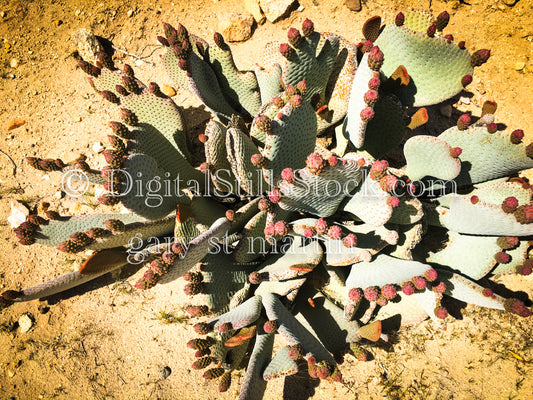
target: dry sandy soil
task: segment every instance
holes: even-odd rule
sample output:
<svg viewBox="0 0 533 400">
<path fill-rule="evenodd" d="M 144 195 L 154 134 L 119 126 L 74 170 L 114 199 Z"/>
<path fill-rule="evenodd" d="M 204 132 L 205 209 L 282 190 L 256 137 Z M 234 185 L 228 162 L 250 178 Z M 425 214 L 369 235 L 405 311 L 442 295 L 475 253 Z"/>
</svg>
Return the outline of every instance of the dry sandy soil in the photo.
<svg viewBox="0 0 533 400">
<path fill-rule="evenodd" d="M 69 160 L 84 152 L 94 166 L 103 166 L 103 160 L 90 149 L 108 133 L 106 122 L 117 117 L 89 86 L 70 54 L 76 49 L 68 38 L 77 28 L 91 27 L 96 34 L 113 41 L 114 46 L 157 63 L 161 52 L 154 37 L 161 32 L 161 22 L 182 23 L 192 32 L 211 39 L 221 13 L 229 11 L 244 12 L 238 0 L 154 1 L 81 0 L 0 1 L 1 20 L 0 29 L 0 149 L 12 158 L 17 167 L 15 176 L 10 160 L 0 153 L 0 291 L 30 286 L 74 269 L 81 260 L 42 246 L 19 246 L 6 221 L 12 200 L 22 200 L 33 206 L 44 200 L 63 214 L 90 213 L 105 209 L 91 198 L 58 200 L 60 177 L 34 171 L 23 160 L 25 156 L 53 156 Z M 219 394 L 215 384 L 206 382 L 190 367 L 194 357 L 184 344 L 195 335 L 181 308 L 187 301 L 178 282 L 145 292 L 131 290 L 135 277 L 124 280 L 113 277 L 102 279 L 69 296 L 42 302 L 17 304 L 0 314 L 0 399 L 235 399 L 243 376 L 236 377 L 228 393 Z M 461 319 L 449 321 L 447 330 L 440 330 L 430 321 L 401 331 L 397 342 L 388 348 L 373 349 L 375 359 L 362 364 L 349 355 L 342 366 L 345 384 L 322 383 L 318 386 L 300 377 L 288 380 L 286 390 L 282 380 L 270 384 L 266 399 L 292 398 L 337 399 L 533 399 L 533 322 L 499 312 L 467 306 Z M 520 0 L 513 8 L 497 0 L 472 0 L 468 3 L 432 1 L 435 14 L 447 9 L 453 17 L 446 31 L 467 42 L 467 49 L 492 48 L 491 60 L 476 70 L 470 105 L 456 105 L 478 116 L 483 99 L 492 98 L 499 102 L 498 121 L 507 123 L 511 129 L 524 128 L 530 142 L 533 137 L 533 20 L 531 0 Z M 246 68 L 259 60 L 258 49 L 267 41 L 283 38 L 288 27 L 299 26 L 306 17 L 312 18 L 317 28 L 340 34 L 354 41 L 360 39 L 362 23 L 370 16 L 379 14 L 388 22 L 403 6 L 429 7 L 428 2 L 390 1 L 368 1 L 360 13 L 351 13 L 340 0 L 302 0 L 303 12 L 294 11 L 286 20 L 257 27 L 251 40 L 232 46 L 239 67 Z M 141 62 L 135 72 L 144 82 L 170 83 L 160 67 Z M 511 289 L 533 297 L 533 279 L 520 277 L 500 279 Z M 29 332 L 21 333 L 16 322 L 23 313 L 31 314 L 35 324 Z M 198 104 L 191 94 L 178 92 L 177 103 L 190 108 Z M 8 123 L 17 117 L 27 122 L 21 128 L 7 132 Z M 116 62 L 134 64 L 135 59 L 117 51 Z M 160 372 L 166 365 L 173 371 L 165 380 Z M 16 68 L 9 67 L 12 59 L 19 60 Z M 195 112 L 200 119 L 205 113 Z"/>
</svg>

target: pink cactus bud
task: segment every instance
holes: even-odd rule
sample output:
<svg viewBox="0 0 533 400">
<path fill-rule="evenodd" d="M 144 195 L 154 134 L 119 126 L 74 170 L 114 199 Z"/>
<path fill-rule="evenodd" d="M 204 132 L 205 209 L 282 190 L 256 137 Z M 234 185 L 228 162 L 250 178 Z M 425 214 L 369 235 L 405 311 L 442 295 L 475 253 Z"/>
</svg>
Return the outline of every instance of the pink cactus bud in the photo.
<svg viewBox="0 0 533 400">
<path fill-rule="evenodd" d="M 518 205 L 518 201 L 516 197 L 510 196 L 505 199 L 502 204 L 502 208 L 505 213 L 512 213 L 517 209 Z"/>
<path fill-rule="evenodd" d="M 307 238 L 311 238 L 315 236 L 316 232 L 314 228 L 309 227 L 304 230 L 304 236 Z"/>
<path fill-rule="evenodd" d="M 110 102 L 110 103 L 119 104 L 120 104 L 120 100 L 113 92 L 106 90 L 104 90 L 100 92 L 100 93 L 104 99 Z"/>
<path fill-rule="evenodd" d="M 293 47 L 298 48 L 301 43 L 302 39 L 300 32 L 296 29 L 291 27 L 288 31 L 287 35 L 289 42 Z"/>
<path fill-rule="evenodd" d="M 184 307 L 184 311 L 188 313 L 192 317 L 198 317 L 207 315 L 210 313 L 209 309 L 206 305 L 190 306 L 190 305 Z"/>
<path fill-rule="evenodd" d="M 301 107 L 303 103 L 304 100 L 303 99 L 300 95 L 294 95 L 290 98 L 289 103 L 293 108 L 297 109 Z"/>
<path fill-rule="evenodd" d="M 492 297 L 494 295 L 492 290 L 487 288 L 484 288 L 482 291 L 483 296 L 488 297 Z"/>
<path fill-rule="evenodd" d="M 511 133 L 510 138 L 511 143 L 515 144 L 519 144 L 522 140 L 524 136 L 524 131 L 520 129 L 516 129 L 518 130 L 515 130 Z"/>
<path fill-rule="evenodd" d="M 124 122 L 128 125 L 133 126 L 137 126 L 138 124 L 138 119 L 136 115 L 130 110 L 123 108 L 122 107 L 119 111 L 121 117 Z"/>
<path fill-rule="evenodd" d="M 415 287 L 413 283 L 411 282 L 405 282 L 402 286 L 402 292 L 406 295 L 411 295 L 415 293 Z"/>
<path fill-rule="evenodd" d="M 342 242 L 345 247 L 350 248 L 355 247 L 357 243 L 357 237 L 353 234 L 349 234 L 343 238 Z"/>
<path fill-rule="evenodd" d="M 261 168 L 263 167 L 265 163 L 265 158 L 260 154 L 258 153 L 251 156 L 251 161 L 253 165 L 259 168 Z"/>
<path fill-rule="evenodd" d="M 184 255 L 186 251 L 183 245 L 179 243 L 173 243 L 171 247 L 171 251 L 175 254 L 179 256 L 180 256 Z"/>
<path fill-rule="evenodd" d="M 197 283 L 190 283 L 184 286 L 184 293 L 189 296 L 193 296 L 198 294 L 203 293 L 203 284 L 199 282 Z"/>
<path fill-rule="evenodd" d="M 395 298 L 397 295 L 397 291 L 395 286 L 391 284 L 385 284 L 381 289 L 381 293 L 385 299 L 391 300 Z"/>
<path fill-rule="evenodd" d="M 219 332 L 224 333 L 228 332 L 232 330 L 234 330 L 231 322 L 228 322 L 220 324 L 217 328 Z"/>
<path fill-rule="evenodd" d="M 440 282 L 432 288 L 433 291 L 440 294 L 444 293 L 446 289 L 446 286 L 444 282 Z"/>
<path fill-rule="evenodd" d="M 303 351 L 304 353 L 303 347 L 299 344 L 295 344 L 290 346 L 289 345 L 288 354 L 289 358 L 293 360 L 299 360 L 303 358 Z"/>
<path fill-rule="evenodd" d="M 500 247 L 504 250 L 509 250 L 514 248 L 518 246 L 519 242 L 519 237 L 507 236 L 505 237 L 500 237 L 497 239 L 497 243 L 499 247 Z"/>
<path fill-rule="evenodd" d="M 374 77 L 369 80 L 368 85 L 369 89 L 374 90 L 378 90 L 378 89 L 380 85 L 380 80 L 378 77 Z"/>
<path fill-rule="evenodd" d="M 174 263 L 178 258 L 178 256 L 172 252 L 171 251 L 167 251 L 162 254 L 162 260 L 165 264 L 169 265 L 173 265 Z"/>
<path fill-rule="evenodd" d="M 496 123 L 492 122 L 493 123 L 488 124 L 486 129 L 487 129 L 488 132 L 492 134 L 493 133 L 497 132 L 498 128 Z"/>
<path fill-rule="evenodd" d="M 486 62 L 490 56 L 490 50 L 488 49 L 481 49 L 472 54 L 471 59 L 471 64 L 473 67 L 480 66 Z"/>
<path fill-rule="evenodd" d="M 279 45 L 279 50 L 282 56 L 288 59 L 293 55 L 294 51 L 294 49 L 287 43 L 283 43 Z"/>
<path fill-rule="evenodd" d="M 471 119 L 469 114 L 462 114 L 458 120 L 457 125 L 458 129 L 462 131 L 467 129 L 471 122 Z"/>
<path fill-rule="evenodd" d="M 226 218 L 231 222 L 233 222 L 235 218 L 235 212 L 232 210 L 227 210 L 225 214 Z"/>
<path fill-rule="evenodd" d="M 312 21 L 306 18 L 302 24 L 302 32 L 305 37 L 309 37 L 314 31 L 314 25 Z"/>
<path fill-rule="evenodd" d="M 274 224 L 274 226 L 275 234 L 281 236 L 285 236 L 290 232 L 290 228 L 288 224 L 284 221 L 279 221 Z"/>
<path fill-rule="evenodd" d="M 473 204 L 477 204 L 479 201 L 479 197 L 475 195 L 474 195 L 470 197 L 470 202 Z"/>
<path fill-rule="evenodd" d="M 379 96 L 377 91 L 375 90 L 370 90 L 364 93 L 364 100 L 367 105 L 369 106 L 373 106 L 377 101 Z"/>
<path fill-rule="evenodd" d="M 342 229 L 338 226 L 336 225 L 332 225 L 328 230 L 328 237 L 330 237 L 332 239 L 337 240 L 341 239 L 342 235 Z"/>
<path fill-rule="evenodd" d="M 436 270 L 434 269 L 430 269 L 426 271 L 425 270 L 424 276 L 427 281 L 432 282 L 436 280 L 438 276 L 438 274 Z"/>
<path fill-rule="evenodd" d="M 262 274 L 256 271 L 250 273 L 248 277 L 249 282 L 252 284 L 259 284 L 263 281 L 263 277 Z M 273 226 L 272 224 L 271 226 Z"/>
<path fill-rule="evenodd" d="M 361 119 L 363 122 L 367 122 L 371 120 L 374 116 L 375 113 L 374 112 L 372 108 L 368 107 L 367 107 L 363 109 L 360 114 Z"/>
<path fill-rule="evenodd" d="M 368 57 L 368 65 L 371 69 L 375 71 L 379 71 L 380 70 L 384 60 L 384 55 L 382 51 L 380 50 L 378 46 L 374 46 L 370 51 Z"/>
<path fill-rule="evenodd" d="M 272 99 L 272 101 L 273 105 L 278 108 L 281 109 L 283 106 L 284 108 L 285 103 L 281 97 L 277 96 Z"/>
<path fill-rule="evenodd" d="M 392 191 L 397 187 L 398 183 L 398 179 L 393 175 L 387 175 L 382 178 L 379 181 L 381 189 L 387 192 L 391 192 Z"/>
<path fill-rule="evenodd" d="M 364 296 L 368 301 L 373 302 L 377 300 L 379 295 L 379 290 L 375 287 L 369 287 L 364 290 Z"/>
<path fill-rule="evenodd" d="M 335 156 L 330 156 L 328 159 L 328 164 L 333 167 L 339 162 L 339 158 Z"/>
<path fill-rule="evenodd" d="M 388 167 L 388 162 L 384 161 L 376 160 L 371 166 L 369 174 L 370 178 L 376 181 L 379 181 L 384 178 Z"/>
<path fill-rule="evenodd" d="M 264 232 L 265 236 L 273 236 L 275 233 L 275 229 L 273 224 L 272 224 L 265 227 Z"/>
<path fill-rule="evenodd" d="M 429 26 L 426 32 L 427 36 L 431 38 L 433 38 L 434 37 L 437 30 L 437 28 L 436 24 L 433 24 Z"/>
<path fill-rule="evenodd" d="M 434 311 L 436 317 L 440 319 L 445 319 L 448 315 L 448 314 L 447 310 L 443 307 L 436 307 Z"/>
<path fill-rule="evenodd" d="M 273 206 L 271 202 L 267 199 L 262 198 L 258 203 L 258 208 L 260 211 L 267 212 L 271 212 L 273 208 Z"/>
<path fill-rule="evenodd" d="M 376 304 L 381 307 L 383 307 L 387 305 L 388 303 L 388 299 L 387 299 L 383 296 L 379 296 L 377 300 L 376 299 Z"/>
<path fill-rule="evenodd" d="M 305 80 L 301 80 L 296 86 L 297 92 L 302 96 L 304 96 L 307 92 L 307 85 Z"/>
<path fill-rule="evenodd" d="M 461 83 L 463 87 L 465 87 L 472 83 L 473 77 L 472 79 L 472 75 L 468 74 L 464 76 L 463 76 L 461 80 Z"/>
<path fill-rule="evenodd" d="M 186 59 L 180 59 L 178 62 L 178 66 L 181 70 L 186 71 L 188 70 L 188 63 Z"/>
<path fill-rule="evenodd" d="M 404 14 L 401 12 L 400 12 L 396 15 L 395 20 L 395 25 L 398 26 L 402 26 L 404 24 L 405 18 Z"/>
<path fill-rule="evenodd" d="M 368 39 L 361 45 L 360 49 L 362 53 L 366 53 L 370 51 L 374 45 L 372 41 L 373 40 Z"/>
<path fill-rule="evenodd" d="M 425 289 L 427 285 L 427 281 L 421 276 L 417 276 L 413 278 L 412 281 L 416 289 L 421 290 Z"/>
<path fill-rule="evenodd" d="M 511 260 L 511 259 L 510 255 L 504 252 L 499 252 L 494 255 L 494 259 L 495 259 L 497 263 L 502 264 L 506 264 L 510 262 Z"/>
<path fill-rule="evenodd" d="M 166 47 L 169 47 L 170 45 L 168 41 L 165 37 L 159 36 L 157 36 L 157 39 L 160 44 Z"/>
<path fill-rule="evenodd" d="M 397 197 L 389 197 L 387 200 L 387 204 L 391 206 L 393 208 L 398 207 L 400 203 L 400 199 Z"/>
<path fill-rule="evenodd" d="M 279 188 L 276 187 L 275 186 L 269 194 L 268 197 L 270 201 L 271 202 L 275 204 L 282 200 L 282 194 Z"/>
<path fill-rule="evenodd" d="M 274 333 L 278 330 L 279 326 L 279 322 L 276 320 L 269 320 L 263 325 L 263 329 L 265 332 L 266 333 Z"/>
<path fill-rule="evenodd" d="M 452 148 L 450 153 L 451 157 L 456 158 L 457 158 L 461 155 L 462 151 L 463 150 L 459 147 L 454 147 L 456 148 Z"/>
<path fill-rule="evenodd" d="M 363 293 L 361 289 L 357 288 L 351 288 L 348 293 L 348 296 L 350 300 L 356 303 L 360 302 L 361 301 L 363 297 Z"/>
<path fill-rule="evenodd" d="M 203 274 L 200 272 L 189 271 L 183 275 L 182 278 L 186 281 L 192 283 L 199 283 L 203 281 Z"/>
<path fill-rule="evenodd" d="M 324 159 L 317 153 L 311 153 L 307 158 L 306 162 L 308 170 L 311 172 L 315 174 L 319 174 L 323 169 L 325 165 Z"/>
<path fill-rule="evenodd" d="M 317 232 L 317 233 L 321 235 L 325 233 L 328 228 L 328 224 L 324 218 L 319 218 L 315 223 L 315 228 Z"/>
<path fill-rule="evenodd" d="M 271 119 L 267 116 L 262 114 L 260 114 L 255 118 L 254 122 L 255 126 L 259 131 L 267 133 L 271 131 L 271 127 L 272 123 Z"/>
</svg>

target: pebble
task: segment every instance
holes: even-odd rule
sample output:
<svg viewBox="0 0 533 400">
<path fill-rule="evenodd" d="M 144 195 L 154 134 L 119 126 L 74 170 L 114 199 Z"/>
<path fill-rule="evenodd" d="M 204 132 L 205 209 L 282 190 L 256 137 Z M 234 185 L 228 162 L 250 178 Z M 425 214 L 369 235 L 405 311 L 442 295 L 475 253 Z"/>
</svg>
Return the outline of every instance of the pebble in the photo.
<svg viewBox="0 0 533 400">
<path fill-rule="evenodd" d="M 523 62 L 517 62 L 514 67 L 516 71 L 520 71 L 524 69 L 525 67 L 525 63 Z"/>
<path fill-rule="evenodd" d="M 268 20 L 273 23 L 285 17 L 295 0 L 259 0 L 260 7 Z"/>
<path fill-rule="evenodd" d="M 230 13 L 232 14 L 222 16 L 219 25 L 219 30 L 226 41 L 235 42 L 246 41 L 252 36 L 252 28 L 254 21 L 254 17 L 250 14 L 244 14 Z"/>
<path fill-rule="evenodd" d="M 78 16 L 82 13 L 82 11 L 78 9 L 78 10 L 75 11 L 75 15 Z"/>
<path fill-rule="evenodd" d="M 460 97 L 460 100 L 463 104 L 468 105 L 471 103 L 470 98 L 466 97 Z"/>
<path fill-rule="evenodd" d="M 19 326 L 22 333 L 26 333 L 27 332 L 32 328 L 33 324 L 33 322 L 31 318 L 28 314 L 22 314 L 18 321 Z"/>
<path fill-rule="evenodd" d="M 161 369 L 160 373 L 163 379 L 167 379 L 170 376 L 171 372 L 172 372 L 170 367 L 166 366 L 165 367 Z"/>
<path fill-rule="evenodd" d="M 14 59 L 11 59 L 10 63 L 10 67 L 13 68 L 17 68 L 19 64 L 19 61 L 17 59 L 13 58 Z"/>
<path fill-rule="evenodd" d="M 0 18 L 4 18 L 6 15 L 7 14 L 3 11 L 0 11 Z"/>
<path fill-rule="evenodd" d="M 102 143 L 100 142 L 95 142 L 92 147 L 93 152 L 98 153 L 100 153 L 104 151 L 104 147 Z"/>
<path fill-rule="evenodd" d="M 360 0 L 346 0 L 345 3 L 346 7 L 352 11 L 357 12 L 361 10 L 361 4 Z"/>
<path fill-rule="evenodd" d="M 57 191 L 54 195 L 55 198 L 60 199 L 64 198 L 65 196 L 65 192 L 64 192 L 60 190 L 61 191 Z"/>
<path fill-rule="evenodd" d="M 517 0 L 502 0 L 504 4 L 510 7 L 514 6 L 516 4 Z"/>
<path fill-rule="evenodd" d="M 134 10 L 130 9 L 127 13 L 128 17 L 132 17 L 134 14 Z"/>
<path fill-rule="evenodd" d="M 439 108 L 439 111 L 441 115 L 446 117 L 449 118 L 452 116 L 452 112 L 453 110 L 451 105 L 447 104 L 445 104 Z"/>
<path fill-rule="evenodd" d="M 176 91 L 172 86 L 165 84 L 161 87 L 162 94 L 163 93 L 169 97 L 172 97 L 176 95 Z"/>
</svg>

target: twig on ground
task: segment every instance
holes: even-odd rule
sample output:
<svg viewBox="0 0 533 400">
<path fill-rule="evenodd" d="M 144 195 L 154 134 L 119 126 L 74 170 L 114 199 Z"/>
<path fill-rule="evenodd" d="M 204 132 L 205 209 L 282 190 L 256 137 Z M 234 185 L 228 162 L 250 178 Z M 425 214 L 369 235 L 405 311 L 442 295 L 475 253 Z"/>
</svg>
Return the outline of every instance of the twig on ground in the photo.
<svg viewBox="0 0 533 400">
<path fill-rule="evenodd" d="M 118 51 L 125 54 L 142 61 L 147 63 L 153 66 L 155 66 L 155 63 L 135 54 L 131 53 L 128 52 L 118 48 L 117 47 L 113 45 L 112 48 L 116 51 Z"/>
<path fill-rule="evenodd" d="M 0 153 L 1 153 L 7 157 L 13 165 L 13 170 L 12 174 L 14 177 L 16 176 L 17 166 L 13 159 L 7 153 L 0 149 Z"/>
</svg>

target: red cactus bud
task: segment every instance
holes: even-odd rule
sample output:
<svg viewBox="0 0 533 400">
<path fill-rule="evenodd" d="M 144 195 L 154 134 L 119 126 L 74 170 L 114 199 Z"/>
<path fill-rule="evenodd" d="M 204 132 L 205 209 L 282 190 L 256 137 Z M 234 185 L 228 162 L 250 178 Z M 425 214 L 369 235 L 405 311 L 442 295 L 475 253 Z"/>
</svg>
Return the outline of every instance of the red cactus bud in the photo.
<svg viewBox="0 0 533 400">
<path fill-rule="evenodd" d="M 328 230 L 328 237 L 330 237 L 332 239 L 337 240 L 341 239 L 342 235 L 342 230 L 339 226 L 335 225 L 332 225 Z"/>
<path fill-rule="evenodd" d="M 307 85 L 305 80 L 301 80 L 296 86 L 296 89 L 298 93 L 302 96 L 304 96 L 307 92 Z"/>
<path fill-rule="evenodd" d="M 328 159 L 328 164 L 333 167 L 339 162 L 339 158 L 335 156 L 330 156 Z"/>
<path fill-rule="evenodd" d="M 522 317 L 530 317 L 533 313 L 525 306 L 523 302 L 517 299 L 507 299 L 504 303 L 505 310 L 512 313 L 516 314 Z"/>
<path fill-rule="evenodd" d="M 510 138 L 511 143 L 516 144 L 520 143 L 522 140 L 524 136 L 524 131 L 520 129 L 516 129 L 518 130 L 515 130 L 511 133 Z"/>
<path fill-rule="evenodd" d="M 103 224 L 107 229 L 114 233 L 120 233 L 125 231 L 126 229 L 125 224 L 121 221 L 117 219 L 111 219 L 103 221 Z"/>
<path fill-rule="evenodd" d="M 307 18 L 306 18 L 302 24 L 302 32 L 305 37 L 309 37 L 314 31 L 314 25 L 312 21 Z"/>
<path fill-rule="evenodd" d="M 385 284 L 381 289 L 381 293 L 385 299 L 391 300 L 395 298 L 397 295 L 397 291 L 395 286 L 391 284 Z"/>
<path fill-rule="evenodd" d="M 486 62 L 490 56 L 490 50 L 488 49 L 481 49 L 472 54 L 471 59 L 471 64 L 473 67 L 480 66 Z"/>
<path fill-rule="evenodd" d="M 198 136 L 198 138 L 200 142 L 205 144 L 208 140 L 208 136 L 203 133 L 200 133 Z"/>
<path fill-rule="evenodd" d="M 36 226 L 43 225 L 47 224 L 48 222 L 47 220 L 37 215 L 33 214 L 26 216 L 26 221 Z"/>
<path fill-rule="evenodd" d="M 264 323 L 263 329 L 265 332 L 266 333 L 274 333 L 278 330 L 279 326 L 279 322 L 276 320 L 270 320 Z"/>
<path fill-rule="evenodd" d="M 345 247 L 350 248 L 355 247 L 357 243 L 357 237 L 353 234 L 348 234 L 347 236 L 343 238 L 342 242 Z"/>
<path fill-rule="evenodd" d="M 370 90 L 364 93 L 364 100 L 367 105 L 369 106 L 373 106 L 377 101 L 379 96 L 377 91 L 375 90 Z"/>
<path fill-rule="evenodd" d="M 471 122 L 471 119 L 469 114 L 462 114 L 458 120 L 457 125 L 458 129 L 462 131 L 467 129 Z"/>
<path fill-rule="evenodd" d="M 367 107 L 363 109 L 360 114 L 361 119 L 363 122 L 367 122 L 373 118 L 375 113 L 374 112 L 372 108 L 368 107 Z"/>
<path fill-rule="evenodd" d="M 176 30 L 176 35 L 178 40 L 181 41 L 188 39 L 188 32 L 186 28 L 180 23 L 177 27 Z"/>
<path fill-rule="evenodd" d="M 101 228 L 95 227 L 88 229 L 84 233 L 89 237 L 93 239 L 97 239 L 105 237 L 112 234 L 109 230 Z"/>
<path fill-rule="evenodd" d="M 532 273 L 533 265 L 533 259 L 529 259 L 525 261 L 523 265 L 520 265 L 516 267 L 516 273 L 522 275 L 527 276 L 531 274 Z"/>
<path fill-rule="evenodd" d="M 104 90 L 100 92 L 100 93 L 104 99 L 112 103 L 116 104 L 120 104 L 120 100 L 113 92 L 106 90 Z"/>
<path fill-rule="evenodd" d="M 486 288 L 485 287 L 482 291 L 483 296 L 488 297 L 492 297 L 493 295 L 493 291 L 490 289 Z"/>
<path fill-rule="evenodd" d="M 197 317 L 204 316 L 209 314 L 209 308 L 205 305 L 200 305 L 198 306 L 188 306 L 184 307 L 184 311 L 188 313 L 192 317 Z"/>
<path fill-rule="evenodd" d="M 218 389 L 220 393 L 228 391 L 231 385 L 231 370 L 230 372 L 229 370 L 224 372 L 219 381 L 219 384 Z"/>
<path fill-rule="evenodd" d="M 505 237 L 500 237 L 497 239 L 497 243 L 499 247 L 500 247 L 504 250 L 509 250 L 514 248 L 518 246 L 519 242 L 519 237 L 507 236 Z"/>
<path fill-rule="evenodd" d="M 436 24 L 433 24 L 429 26 L 426 32 L 428 37 L 433 38 L 435 35 L 437 28 Z"/>
<path fill-rule="evenodd" d="M 499 252 L 494 255 L 494 259 L 495 259 L 497 263 L 502 264 L 506 264 L 510 262 L 511 260 L 511 259 L 510 255 L 504 252 Z"/>
<path fill-rule="evenodd" d="M 300 46 L 302 39 L 300 32 L 296 29 L 291 27 L 288 31 L 287 35 L 289 42 L 293 47 L 297 48 Z"/>
<path fill-rule="evenodd" d="M 225 42 L 223 37 L 220 33 L 216 32 L 214 34 L 214 41 L 218 48 L 225 49 L 227 48 L 227 44 Z"/>
<path fill-rule="evenodd" d="M 363 297 L 363 293 L 361 289 L 357 288 L 351 288 L 348 293 L 348 295 L 349 299 L 355 303 L 357 303 L 361 301 Z"/>
<path fill-rule="evenodd" d="M 85 61 L 79 59 L 78 63 L 78 67 L 84 72 L 89 75 L 94 77 L 98 77 L 101 73 L 101 69 Z"/>
<path fill-rule="evenodd" d="M 505 199 L 504 200 L 502 204 L 502 208 L 505 213 L 512 213 L 517 209 L 518 205 L 518 200 L 514 197 L 510 196 Z"/>
<path fill-rule="evenodd" d="M 130 110 L 123 108 L 122 107 L 119 111 L 121 117 L 126 124 L 132 126 L 137 126 L 138 124 L 138 119 L 136 115 Z"/>
<path fill-rule="evenodd" d="M 193 339 L 187 342 L 187 347 L 196 350 L 200 350 L 211 347 L 214 343 L 215 345 L 215 340 L 209 336 L 204 339 L 199 338 Z"/>
<path fill-rule="evenodd" d="M 119 122 L 114 121 L 110 121 L 109 124 L 114 134 L 124 139 L 130 139 L 134 136 L 132 134 L 127 127 L 127 126 Z"/>
<path fill-rule="evenodd" d="M 436 307 L 434 311 L 436 317 L 440 319 L 445 319 L 448 315 L 448 314 L 447 310 L 443 307 Z"/>
<path fill-rule="evenodd" d="M 203 369 L 205 368 L 216 361 L 216 359 L 208 356 L 209 357 L 203 357 L 198 359 L 192 364 L 192 368 L 196 370 Z"/>
<path fill-rule="evenodd" d="M 472 83 L 473 77 L 472 79 L 472 75 L 468 74 L 464 76 L 463 76 L 461 80 L 461 83 L 463 87 L 465 87 Z"/>
<path fill-rule="evenodd" d="M 321 379 L 325 379 L 328 378 L 331 374 L 333 368 L 332 367 L 327 361 L 322 361 L 316 365 L 316 369 L 317 377 Z"/>
<path fill-rule="evenodd" d="M 379 294 L 379 290 L 375 287 L 369 287 L 365 289 L 364 290 L 364 298 L 371 302 L 375 302 L 378 298 Z"/>
<path fill-rule="evenodd" d="M 461 49 L 465 49 L 465 41 L 462 41 L 458 42 L 458 48 Z"/>
<path fill-rule="evenodd" d="M 373 40 L 368 39 L 361 45 L 360 49 L 362 53 L 366 53 L 370 51 L 373 47 L 374 45 L 372 41 Z"/>
<path fill-rule="evenodd" d="M 453 35 L 449 34 L 445 35 L 444 37 L 447 41 L 447 43 L 451 43 L 454 40 Z"/>
<path fill-rule="evenodd" d="M 497 128 L 497 124 L 493 122 L 489 124 L 488 124 L 486 129 L 487 129 L 488 132 L 492 134 L 493 133 L 494 133 L 498 130 Z"/>
<path fill-rule="evenodd" d="M 370 51 L 368 57 L 368 66 L 374 71 L 378 71 L 380 70 L 384 60 L 384 55 L 382 51 L 380 50 L 378 46 L 374 46 Z"/>
<path fill-rule="evenodd" d="M 395 25 L 398 26 L 402 26 L 404 24 L 405 18 L 404 14 L 401 12 L 400 12 L 396 15 L 395 20 Z"/>
<path fill-rule="evenodd" d="M 178 66 L 181 70 L 186 71 L 188 70 L 188 64 L 187 60 L 182 58 L 178 62 Z"/>
<path fill-rule="evenodd" d="M 279 50 L 282 56 L 288 59 L 293 55 L 294 51 L 295 50 L 291 47 L 290 47 L 288 43 L 283 43 L 279 45 Z"/>
<path fill-rule="evenodd" d="M 185 254 L 185 249 L 182 244 L 178 243 L 173 243 L 171 247 L 171 251 L 175 254 L 179 255 L 180 256 Z"/>
<path fill-rule="evenodd" d="M 452 148 L 450 153 L 451 157 L 456 158 L 458 158 L 462 153 L 462 149 L 459 147 L 454 147 L 456 148 Z"/>
<path fill-rule="evenodd" d="M 473 204 L 477 204 L 479 201 L 479 197 L 475 195 L 474 195 L 470 197 L 470 202 Z"/>
<path fill-rule="evenodd" d="M 402 286 L 402 292 L 406 295 L 411 295 L 415 293 L 415 287 L 413 283 L 411 282 L 405 282 Z"/>
<path fill-rule="evenodd" d="M 230 222 L 234 221 L 235 217 L 235 212 L 232 210 L 227 210 L 225 214 L 226 217 Z"/>
<path fill-rule="evenodd" d="M 293 360 L 299 360 L 303 358 L 303 351 L 304 353 L 303 347 L 299 343 L 289 346 L 288 353 L 289 358 Z"/>
<path fill-rule="evenodd" d="M 219 332 L 224 333 L 228 332 L 232 330 L 234 330 L 233 326 L 231 322 L 226 322 L 228 323 L 223 323 L 219 325 L 218 326 L 217 328 Z"/>
<path fill-rule="evenodd" d="M 398 207 L 400 203 L 400 199 L 397 197 L 391 197 L 387 198 L 387 204 L 393 208 Z"/>
<path fill-rule="evenodd" d="M 199 283 L 203 281 L 203 274 L 198 272 L 190 271 L 189 271 L 183 275 L 183 279 L 189 282 L 194 283 Z"/>
<path fill-rule="evenodd" d="M 448 25 L 450 18 L 449 14 L 445 11 L 444 11 L 438 15 L 435 23 L 438 31 L 441 31 Z"/>
<path fill-rule="evenodd" d="M 292 107 L 296 109 L 300 108 L 302 105 L 304 100 L 303 99 L 300 95 L 294 95 L 290 98 L 289 102 Z"/>
<path fill-rule="evenodd" d="M 157 39 L 160 44 L 166 47 L 169 47 L 170 45 L 168 41 L 165 37 L 159 36 L 157 36 Z"/>
</svg>

